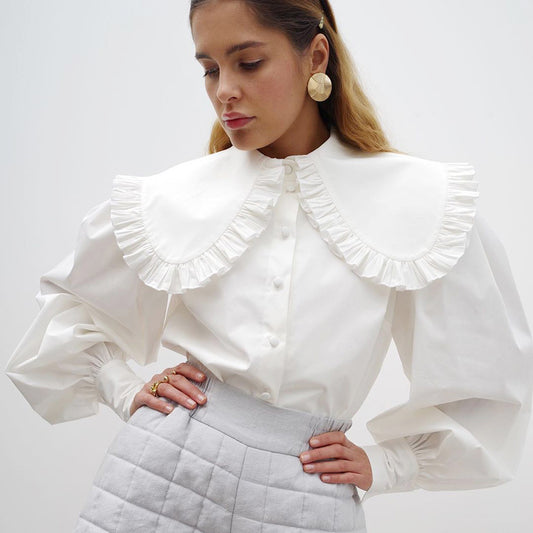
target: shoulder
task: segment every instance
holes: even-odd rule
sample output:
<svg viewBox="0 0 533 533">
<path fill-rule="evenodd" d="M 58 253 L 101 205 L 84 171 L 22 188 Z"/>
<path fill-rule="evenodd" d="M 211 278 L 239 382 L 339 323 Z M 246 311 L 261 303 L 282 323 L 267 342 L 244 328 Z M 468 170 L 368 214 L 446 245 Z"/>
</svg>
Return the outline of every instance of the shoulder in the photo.
<svg viewBox="0 0 533 533">
<path fill-rule="evenodd" d="M 111 196 L 111 219 L 116 239 L 126 262 L 148 286 L 171 293 L 180 293 L 205 285 L 213 276 L 225 273 L 250 244 L 267 226 L 275 199 L 279 193 L 280 179 L 272 179 L 272 175 L 279 175 L 279 169 L 264 168 L 256 154 L 232 148 L 180 163 L 153 175 L 143 177 L 123 175 L 114 176 Z"/>
<path fill-rule="evenodd" d="M 314 171 L 321 176 L 320 183 L 310 178 L 302 182 L 302 201 L 313 224 L 319 228 L 334 252 L 345 260 L 356 273 L 377 283 L 401 290 L 418 289 L 443 276 L 456 264 L 468 244 L 476 210 L 476 203 L 479 193 L 474 167 L 468 162 L 449 162 L 426 159 L 408 154 L 387 152 L 365 153 L 342 148 L 330 157 L 313 158 Z"/>
</svg>

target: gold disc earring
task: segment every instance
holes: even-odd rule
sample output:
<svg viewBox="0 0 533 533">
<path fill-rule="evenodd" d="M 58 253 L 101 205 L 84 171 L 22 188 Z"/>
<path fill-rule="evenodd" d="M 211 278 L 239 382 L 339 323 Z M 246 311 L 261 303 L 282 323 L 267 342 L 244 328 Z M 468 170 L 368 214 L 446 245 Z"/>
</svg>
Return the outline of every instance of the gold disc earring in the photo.
<svg viewBox="0 0 533 533">
<path fill-rule="evenodd" d="M 320 102 L 324 101 L 328 99 L 332 91 L 332 82 L 328 75 L 324 73 L 319 72 L 312 75 L 309 80 L 307 89 L 310 96 L 313 100 Z"/>
</svg>

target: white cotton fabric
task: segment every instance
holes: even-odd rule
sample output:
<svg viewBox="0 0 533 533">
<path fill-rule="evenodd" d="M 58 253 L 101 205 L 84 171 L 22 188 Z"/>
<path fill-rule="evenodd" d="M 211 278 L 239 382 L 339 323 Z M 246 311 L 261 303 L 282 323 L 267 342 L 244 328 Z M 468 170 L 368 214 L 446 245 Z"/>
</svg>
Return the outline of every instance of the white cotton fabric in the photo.
<svg viewBox="0 0 533 533">
<path fill-rule="evenodd" d="M 411 385 L 409 400 L 367 422 L 376 444 L 363 447 L 371 460 L 374 483 L 363 499 L 382 493 L 423 488 L 433 490 L 487 487 L 507 481 L 515 474 L 522 453 L 530 414 L 533 377 L 533 341 L 503 245 L 477 209 L 478 185 L 473 167 L 467 163 L 445 163 L 397 153 L 367 153 L 347 147 L 334 129 L 328 140 L 310 154 L 274 159 L 259 152 L 230 149 L 189 161 L 149 177 L 115 176 L 110 197 L 94 207 L 84 216 L 74 251 L 42 278 L 37 300 L 41 309 L 7 364 L 6 373 L 37 412 L 52 424 L 96 414 L 99 402 L 110 406 L 126 422 L 134 396 L 144 383 L 126 363 L 130 358 L 142 365 L 156 361 L 160 344 L 206 366 L 221 380 L 275 405 L 338 418 L 352 418 L 362 405 L 378 375 L 391 341 L 395 342 Z"/>
</svg>

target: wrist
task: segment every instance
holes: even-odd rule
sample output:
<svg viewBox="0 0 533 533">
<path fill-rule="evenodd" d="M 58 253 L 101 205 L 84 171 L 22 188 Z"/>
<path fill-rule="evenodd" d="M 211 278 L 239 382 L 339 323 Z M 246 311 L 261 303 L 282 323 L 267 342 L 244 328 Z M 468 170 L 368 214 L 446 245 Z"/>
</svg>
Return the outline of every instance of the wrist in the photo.
<svg viewBox="0 0 533 533">
<path fill-rule="evenodd" d="M 407 442 L 404 438 L 399 438 L 386 441 L 380 444 L 368 445 L 360 446 L 366 453 L 370 462 L 372 473 L 372 483 L 362 500 L 363 501 L 373 496 L 389 492 L 394 492 L 411 490 L 415 488 L 415 480 L 419 471 L 419 467 L 414 453 Z"/>
<path fill-rule="evenodd" d="M 100 369 L 96 377 L 96 383 L 99 401 L 109 406 L 112 410 L 116 412 L 121 419 L 127 422 L 131 415 L 131 409 L 135 395 L 141 390 L 145 383 L 129 366 L 123 359 L 112 359 L 104 364 Z"/>
</svg>

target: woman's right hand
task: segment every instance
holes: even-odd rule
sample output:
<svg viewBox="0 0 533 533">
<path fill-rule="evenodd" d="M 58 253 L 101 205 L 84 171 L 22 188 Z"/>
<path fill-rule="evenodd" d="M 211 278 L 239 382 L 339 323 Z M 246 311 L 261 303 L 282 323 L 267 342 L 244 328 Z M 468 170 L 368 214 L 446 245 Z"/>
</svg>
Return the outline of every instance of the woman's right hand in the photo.
<svg viewBox="0 0 533 533">
<path fill-rule="evenodd" d="M 136 394 L 130 408 L 130 416 L 141 406 L 145 405 L 166 414 L 170 413 L 174 407 L 168 402 L 159 397 L 164 396 L 192 410 L 197 407 L 197 403 L 203 404 L 207 399 L 200 389 L 190 382 L 189 379 L 201 382 L 206 378 L 205 374 L 189 363 L 180 363 L 178 366 L 166 369 L 161 374 L 155 374 L 149 382 L 145 384 L 141 390 Z M 151 385 L 156 381 L 160 381 L 157 391 L 158 397 L 153 395 L 151 391 Z M 162 382 L 164 375 L 168 376 L 169 382 Z M 177 374 L 170 373 L 175 370 Z"/>
</svg>

